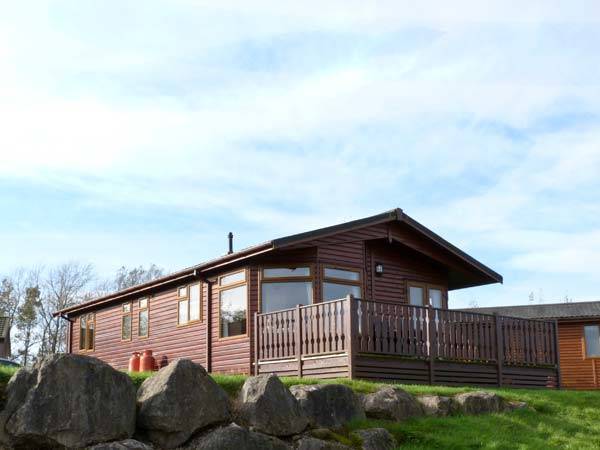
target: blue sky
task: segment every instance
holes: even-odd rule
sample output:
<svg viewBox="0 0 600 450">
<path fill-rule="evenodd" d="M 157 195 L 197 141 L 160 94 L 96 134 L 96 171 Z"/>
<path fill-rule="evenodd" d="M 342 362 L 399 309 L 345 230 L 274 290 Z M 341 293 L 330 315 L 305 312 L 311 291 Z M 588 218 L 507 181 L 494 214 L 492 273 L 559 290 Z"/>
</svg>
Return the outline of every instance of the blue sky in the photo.
<svg viewBox="0 0 600 450">
<path fill-rule="evenodd" d="M 223 254 L 230 229 L 236 234 L 236 248 L 398 207 L 505 276 L 505 284 L 452 292 L 453 306 L 527 303 L 530 291 L 545 301 L 600 299 L 600 51 L 600 3 L 592 1 L 486 2 L 384 2 L 345 1 L 317 2 L 202 2 L 193 0 L 120 2 L 15 2 L 4 6 L 0 21 L 0 274 L 21 266 L 77 260 L 92 262 L 102 276 L 109 276 L 121 265 L 156 263 L 172 271 Z"/>
</svg>

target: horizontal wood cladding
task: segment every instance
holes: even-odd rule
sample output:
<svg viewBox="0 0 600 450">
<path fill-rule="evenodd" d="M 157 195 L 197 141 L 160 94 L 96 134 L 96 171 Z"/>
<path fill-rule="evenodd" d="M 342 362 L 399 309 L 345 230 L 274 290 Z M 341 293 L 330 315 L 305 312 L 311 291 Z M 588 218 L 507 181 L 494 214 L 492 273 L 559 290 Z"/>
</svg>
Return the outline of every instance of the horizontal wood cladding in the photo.
<svg viewBox="0 0 600 450">
<path fill-rule="evenodd" d="M 139 307 L 137 299 L 131 300 L 132 310 L 132 325 L 131 340 L 121 341 L 122 302 L 95 311 L 95 347 L 93 351 L 85 351 L 79 350 L 80 331 L 79 324 L 79 317 L 74 318 L 72 342 L 72 352 L 98 357 L 118 369 L 126 369 L 131 352 L 152 349 L 158 365 L 163 365 L 177 358 L 188 358 L 202 364 L 206 364 L 205 322 L 196 322 L 182 326 L 178 326 L 178 307 L 176 286 L 150 297 L 139 297 L 149 299 L 149 334 L 147 338 L 138 337 Z M 203 302 L 202 306 L 206 309 L 206 285 L 202 291 Z"/>
<path fill-rule="evenodd" d="M 585 351 L 584 330 L 584 326 L 589 324 L 600 325 L 600 321 L 579 322 L 559 322 L 558 330 L 559 342 L 561 375 L 563 387 L 573 389 L 598 389 L 600 385 L 600 365 L 597 358 L 586 358 Z"/>
<path fill-rule="evenodd" d="M 348 377 L 349 373 L 348 368 L 348 359 L 345 354 L 340 356 L 333 356 L 314 358 L 303 358 L 301 364 L 301 370 L 302 376 L 312 378 L 327 379 Z M 259 365 L 259 373 L 264 374 L 273 373 L 279 376 L 298 376 L 300 372 L 297 358 L 285 361 L 273 363 L 263 363 Z"/>
</svg>

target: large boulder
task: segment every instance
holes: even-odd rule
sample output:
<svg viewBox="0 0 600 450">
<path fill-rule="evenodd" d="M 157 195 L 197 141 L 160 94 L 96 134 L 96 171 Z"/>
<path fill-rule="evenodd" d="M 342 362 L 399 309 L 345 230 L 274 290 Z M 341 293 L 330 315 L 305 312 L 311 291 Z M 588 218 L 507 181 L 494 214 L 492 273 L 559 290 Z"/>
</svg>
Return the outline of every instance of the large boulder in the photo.
<svg viewBox="0 0 600 450">
<path fill-rule="evenodd" d="M 297 450 L 353 450 L 352 447 L 345 445 L 341 443 L 329 440 L 320 439 L 315 437 L 309 436 L 303 436 L 297 440 L 295 448 Z"/>
<path fill-rule="evenodd" d="M 353 419 L 364 419 L 365 415 L 359 399 L 350 388 L 344 385 L 336 384 L 323 384 L 321 385 L 297 385 L 290 388 L 292 393 L 300 403 L 300 406 L 309 420 L 310 425 L 314 427 L 340 428 Z"/>
<path fill-rule="evenodd" d="M 423 410 L 420 404 L 415 397 L 400 388 L 391 386 L 384 386 L 374 393 L 363 396 L 363 405 L 366 415 L 371 418 L 399 421 L 405 420 L 411 417 L 423 416 Z"/>
<path fill-rule="evenodd" d="M 0 414 L 0 438 L 6 447 L 37 448 L 68 447 L 81 448 L 103 442 L 130 438 L 135 430 L 135 387 L 128 375 L 93 357 L 70 354 L 58 354 L 47 357 L 30 369 L 21 369 L 13 376 L 6 388 L 7 401 L 4 409 Z"/>
<path fill-rule="evenodd" d="M 425 395 L 423 396 L 418 396 L 417 400 L 421 405 L 425 414 L 429 416 L 447 416 L 451 414 L 454 410 L 453 403 L 452 399 L 448 397 L 435 395 Z"/>
<path fill-rule="evenodd" d="M 277 436 L 288 436 L 302 432 L 306 428 L 308 421 L 301 409 L 297 400 L 275 374 L 270 374 L 247 378 L 241 390 L 238 405 L 238 413 L 240 421 L 246 425 L 251 426 L 258 431 Z"/>
<path fill-rule="evenodd" d="M 97 444 L 93 446 L 87 448 L 86 450 L 152 450 L 153 447 L 142 442 L 132 439 L 125 439 L 127 440 L 109 442 L 105 443 Z"/>
<path fill-rule="evenodd" d="M 369 429 L 363 429 L 355 431 L 355 434 L 359 436 L 362 442 L 362 450 L 393 450 L 398 446 L 397 442 L 390 432 L 384 428 L 371 428 Z"/>
<path fill-rule="evenodd" d="M 137 397 L 137 424 L 139 432 L 160 448 L 174 448 L 184 443 L 196 432 L 208 426 L 225 422 L 230 419 L 229 399 L 224 390 L 210 377 L 202 366 L 186 359 L 179 359 L 160 370 L 157 374 L 145 380 L 138 390 Z"/>
<path fill-rule="evenodd" d="M 291 450 L 290 446 L 277 438 L 249 430 L 233 423 L 226 426 L 220 427 L 204 433 L 195 437 L 183 447 L 180 450 Z"/>
<path fill-rule="evenodd" d="M 453 400 L 456 408 L 463 414 L 477 414 L 494 413 L 503 411 L 505 407 L 504 401 L 501 397 L 494 393 L 483 391 L 475 391 L 456 395 Z"/>
</svg>

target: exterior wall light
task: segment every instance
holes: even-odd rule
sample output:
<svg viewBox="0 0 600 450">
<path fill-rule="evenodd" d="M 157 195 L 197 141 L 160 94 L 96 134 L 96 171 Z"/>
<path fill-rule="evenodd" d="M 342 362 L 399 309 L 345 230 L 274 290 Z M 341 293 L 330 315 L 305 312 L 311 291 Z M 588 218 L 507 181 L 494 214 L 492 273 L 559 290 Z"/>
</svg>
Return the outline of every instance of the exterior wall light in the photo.
<svg viewBox="0 0 600 450">
<path fill-rule="evenodd" d="M 375 274 L 378 276 L 382 276 L 384 272 L 384 267 L 382 263 L 376 263 L 375 266 Z"/>
</svg>

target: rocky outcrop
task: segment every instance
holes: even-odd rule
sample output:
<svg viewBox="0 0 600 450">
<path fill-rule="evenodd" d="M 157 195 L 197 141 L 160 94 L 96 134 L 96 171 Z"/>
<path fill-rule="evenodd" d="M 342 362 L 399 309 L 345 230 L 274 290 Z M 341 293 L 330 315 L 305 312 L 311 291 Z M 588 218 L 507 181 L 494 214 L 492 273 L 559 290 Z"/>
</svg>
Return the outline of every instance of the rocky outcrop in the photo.
<svg viewBox="0 0 600 450">
<path fill-rule="evenodd" d="M 151 450 L 154 448 L 149 445 L 133 439 L 126 439 L 128 440 L 117 441 L 98 444 L 87 448 L 86 450 Z"/>
<path fill-rule="evenodd" d="M 204 433 L 194 438 L 187 444 L 179 449 L 184 450 L 291 450 L 291 446 L 278 439 L 268 435 L 252 431 L 235 424 L 230 424 Z"/>
<path fill-rule="evenodd" d="M 363 429 L 355 431 L 355 434 L 359 436 L 362 442 L 362 450 L 392 450 L 397 447 L 397 443 L 394 437 L 385 428 L 372 428 L 370 429 Z"/>
<path fill-rule="evenodd" d="M 258 431 L 277 436 L 288 436 L 302 432 L 308 426 L 308 421 L 296 399 L 276 375 L 260 375 L 247 379 L 241 390 L 237 407 L 237 411 L 240 421 L 244 424 L 252 427 Z"/>
<path fill-rule="evenodd" d="M 423 415 L 423 409 L 415 397 L 400 388 L 391 386 L 384 386 L 374 393 L 363 396 L 362 401 L 366 416 L 372 418 L 399 421 L 405 420 L 409 418 Z"/>
<path fill-rule="evenodd" d="M 454 403 L 458 411 L 464 414 L 471 414 L 473 415 L 487 413 L 494 413 L 503 411 L 505 407 L 504 401 L 501 397 L 494 393 L 483 391 L 475 391 L 456 395 L 453 400 Z"/>
<path fill-rule="evenodd" d="M 321 385 L 297 385 L 290 388 L 291 392 L 299 402 L 301 409 L 308 418 L 310 425 L 314 427 L 324 427 L 336 429 L 341 427 L 353 419 L 364 419 L 365 415 L 359 399 L 349 387 L 338 384 L 325 384 Z"/>
<path fill-rule="evenodd" d="M 420 403 L 425 414 L 429 416 L 437 416 L 437 417 L 450 415 L 454 409 L 453 402 L 451 398 L 443 396 L 431 395 L 425 395 L 416 397 L 417 401 Z"/>
<path fill-rule="evenodd" d="M 127 374 L 114 369 L 109 365 L 95 358 L 70 354 L 58 354 L 47 357 L 31 369 L 22 369 L 15 374 L 8 384 L 6 389 L 7 401 L 4 409 L 0 414 L 0 435 L 5 447 L 16 446 L 27 448 L 37 448 L 68 447 L 81 448 L 103 442 L 129 439 L 135 431 L 135 387 Z"/>
<path fill-rule="evenodd" d="M 230 417 L 229 399 L 224 390 L 210 377 L 202 366 L 194 363 L 189 360 L 181 359 L 173 362 L 145 381 L 140 387 L 137 394 L 137 412 L 138 430 L 157 446 L 161 448 L 174 448 L 184 443 L 196 432 L 206 427 L 228 421 Z"/>
</svg>

